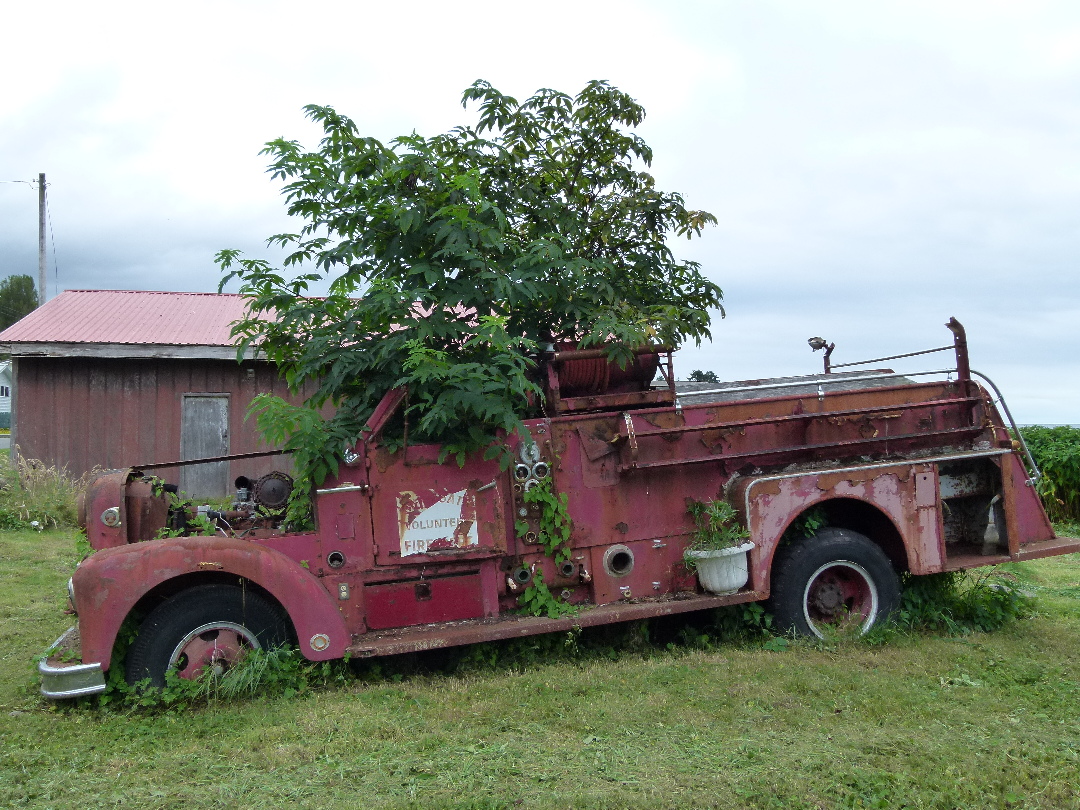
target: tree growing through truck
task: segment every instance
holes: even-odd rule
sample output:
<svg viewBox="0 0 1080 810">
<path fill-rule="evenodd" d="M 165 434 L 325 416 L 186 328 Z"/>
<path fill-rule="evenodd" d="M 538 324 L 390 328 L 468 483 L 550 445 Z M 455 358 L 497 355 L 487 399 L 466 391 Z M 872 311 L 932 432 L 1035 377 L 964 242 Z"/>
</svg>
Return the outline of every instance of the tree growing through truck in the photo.
<svg viewBox="0 0 1080 810">
<path fill-rule="evenodd" d="M 479 121 L 430 137 L 409 133 L 385 143 L 360 135 L 356 123 L 330 107 L 308 105 L 305 113 L 325 131 L 318 149 L 309 152 L 295 141 L 279 139 L 266 144 L 272 176 L 284 181 L 288 212 L 303 221 L 298 232 L 272 236 L 268 241 L 289 251 L 282 270 L 227 249 L 217 256 L 225 283 L 236 277 L 249 301 L 249 315 L 234 328 L 241 352 L 252 344 L 278 365 L 294 392 L 311 380 L 318 388 L 300 408 L 268 395 L 256 399 L 257 424 L 270 440 L 294 450 L 301 499 L 330 472 L 388 389 L 408 385 L 408 403 L 387 436 L 389 443 L 437 442 L 457 458 L 490 445 L 499 433 L 522 430 L 526 401 L 541 402 L 533 357 L 546 345 L 608 346 L 612 359 L 625 364 L 633 348 L 651 342 L 673 346 L 710 337 L 710 311 L 721 310 L 722 290 L 703 275 L 697 262 L 676 259 L 668 242 L 672 235 L 693 238 L 716 219 L 709 212 L 687 209 L 680 194 L 659 191 L 649 173 L 653 152 L 634 130 L 646 111 L 628 95 L 602 81 L 592 81 L 576 96 L 542 88 L 522 103 L 480 80 L 464 91 L 462 104 L 479 103 Z M 310 289 L 329 280 L 329 294 L 315 298 Z M 324 420 L 318 409 L 334 405 L 334 415 Z"/>
</svg>

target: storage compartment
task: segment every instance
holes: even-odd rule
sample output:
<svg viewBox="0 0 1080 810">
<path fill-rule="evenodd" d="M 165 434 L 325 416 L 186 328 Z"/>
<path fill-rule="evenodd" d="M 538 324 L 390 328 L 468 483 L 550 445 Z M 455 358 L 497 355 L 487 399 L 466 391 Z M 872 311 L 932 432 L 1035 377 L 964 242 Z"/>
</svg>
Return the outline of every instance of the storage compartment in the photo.
<svg viewBox="0 0 1080 810">
<path fill-rule="evenodd" d="M 463 575 L 408 580 L 367 586 L 364 591 L 367 627 L 371 630 L 478 618 L 484 616 L 484 605 L 481 574 L 477 572 Z"/>
</svg>

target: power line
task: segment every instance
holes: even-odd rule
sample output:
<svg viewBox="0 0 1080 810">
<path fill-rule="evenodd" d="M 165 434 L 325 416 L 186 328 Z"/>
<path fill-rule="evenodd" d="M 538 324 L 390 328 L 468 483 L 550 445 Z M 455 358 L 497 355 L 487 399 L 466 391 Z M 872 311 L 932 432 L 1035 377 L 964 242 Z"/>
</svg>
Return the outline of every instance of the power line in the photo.
<svg viewBox="0 0 1080 810">
<path fill-rule="evenodd" d="M 48 221 L 49 232 L 52 245 L 54 260 L 54 288 L 58 295 L 59 289 L 58 274 L 57 253 L 55 245 L 55 236 L 47 192 L 48 183 L 46 186 L 46 193 L 45 200 L 46 214 Z M 44 300 L 40 303 L 45 304 Z"/>
</svg>

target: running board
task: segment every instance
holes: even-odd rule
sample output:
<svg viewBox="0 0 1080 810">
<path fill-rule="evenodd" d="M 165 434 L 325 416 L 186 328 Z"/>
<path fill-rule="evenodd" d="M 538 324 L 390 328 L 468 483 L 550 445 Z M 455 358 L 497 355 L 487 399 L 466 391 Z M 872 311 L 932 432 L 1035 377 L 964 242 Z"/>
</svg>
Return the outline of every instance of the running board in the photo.
<svg viewBox="0 0 1080 810">
<path fill-rule="evenodd" d="M 512 614 L 491 619 L 477 619 L 414 627 L 394 628 L 371 632 L 357 638 L 347 651 L 352 658 L 365 658 L 429 650 L 555 632 L 564 632 L 574 629 L 676 614 L 765 599 L 766 593 L 748 590 L 725 595 L 679 594 L 666 598 L 613 603 L 595 607 L 587 606 L 574 615 L 552 619 Z"/>
</svg>

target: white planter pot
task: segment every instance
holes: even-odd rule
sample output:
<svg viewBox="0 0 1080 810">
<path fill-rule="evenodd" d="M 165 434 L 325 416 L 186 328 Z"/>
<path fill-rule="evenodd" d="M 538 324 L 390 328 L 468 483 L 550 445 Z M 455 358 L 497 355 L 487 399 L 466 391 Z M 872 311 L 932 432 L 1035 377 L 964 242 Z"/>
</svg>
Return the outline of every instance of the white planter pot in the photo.
<svg viewBox="0 0 1080 810">
<path fill-rule="evenodd" d="M 703 588 L 710 593 L 721 595 L 736 592 L 748 582 L 748 552 L 754 547 L 751 541 L 740 546 L 726 549 L 710 551 L 687 551 L 685 555 L 688 560 L 693 560 L 697 571 L 698 578 Z"/>
</svg>

